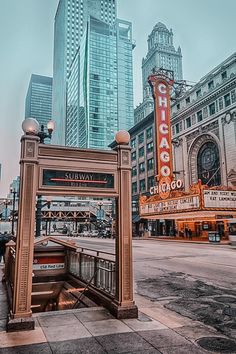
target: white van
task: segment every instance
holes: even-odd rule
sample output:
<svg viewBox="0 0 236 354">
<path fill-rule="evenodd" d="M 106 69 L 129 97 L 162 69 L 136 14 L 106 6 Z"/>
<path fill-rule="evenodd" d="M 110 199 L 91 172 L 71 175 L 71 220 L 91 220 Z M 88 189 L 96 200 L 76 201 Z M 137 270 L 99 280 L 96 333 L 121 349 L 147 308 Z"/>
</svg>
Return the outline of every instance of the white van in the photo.
<svg viewBox="0 0 236 354">
<path fill-rule="evenodd" d="M 228 221 L 229 238 L 230 243 L 232 246 L 236 246 L 236 218 L 234 218 Z"/>
</svg>

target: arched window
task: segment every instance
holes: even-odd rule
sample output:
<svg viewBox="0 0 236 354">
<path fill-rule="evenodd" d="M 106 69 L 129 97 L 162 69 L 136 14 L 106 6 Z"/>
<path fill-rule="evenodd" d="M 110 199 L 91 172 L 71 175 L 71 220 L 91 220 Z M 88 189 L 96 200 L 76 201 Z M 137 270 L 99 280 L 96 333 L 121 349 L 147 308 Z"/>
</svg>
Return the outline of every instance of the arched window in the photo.
<svg viewBox="0 0 236 354">
<path fill-rule="evenodd" d="M 219 151 L 217 145 L 213 142 L 206 142 L 200 149 L 198 153 L 197 159 L 198 179 L 202 179 L 201 180 L 203 184 L 207 184 L 209 186 L 213 186 L 220 185 L 221 183 L 221 177 L 220 164 Z"/>
</svg>

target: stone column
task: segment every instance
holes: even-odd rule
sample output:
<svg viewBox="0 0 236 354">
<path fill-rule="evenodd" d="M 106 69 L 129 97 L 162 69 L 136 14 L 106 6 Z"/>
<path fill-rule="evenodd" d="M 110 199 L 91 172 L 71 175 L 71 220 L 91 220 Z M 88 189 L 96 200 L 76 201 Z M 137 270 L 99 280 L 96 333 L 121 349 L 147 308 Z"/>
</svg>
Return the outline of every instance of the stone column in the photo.
<svg viewBox="0 0 236 354">
<path fill-rule="evenodd" d="M 16 244 L 15 279 L 14 282 L 13 303 L 11 315 L 11 319 L 8 324 L 8 330 L 23 329 L 34 329 L 34 321 L 30 319 L 32 314 L 31 307 L 32 277 L 32 270 L 34 246 L 35 214 L 36 193 L 38 184 L 38 149 L 39 137 L 28 135 L 24 135 L 21 140 L 20 180 L 20 187 L 19 210 L 17 231 Z"/>
<path fill-rule="evenodd" d="M 138 318 L 138 310 L 133 300 L 133 274 L 132 251 L 132 225 L 131 202 L 131 148 L 126 145 L 118 145 L 116 149 L 118 153 L 118 180 L 119 196 L 116 203 L 117 225 L 116 252 L 116 297 L 113 306 L 113 312 L 117 318 Z"/>
</svg>

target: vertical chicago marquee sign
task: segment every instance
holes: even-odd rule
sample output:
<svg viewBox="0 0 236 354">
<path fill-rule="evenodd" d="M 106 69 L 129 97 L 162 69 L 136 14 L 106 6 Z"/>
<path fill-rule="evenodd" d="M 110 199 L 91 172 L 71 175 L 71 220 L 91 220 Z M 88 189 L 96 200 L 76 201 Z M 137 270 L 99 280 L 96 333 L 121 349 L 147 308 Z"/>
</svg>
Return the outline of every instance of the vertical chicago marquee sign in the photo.
<svg viewBox="0 0 236 354">
<path fill-rule="evenodd" d="M 148 81 L 151 87 L 155 103 L 155 128 L 156 150 L 156 154 L 157 168 L 158 172 L 156 178 L 157 182 L 157 186 L 151 187 L 150 192 L 152 194 L 159 194 L 161 199 L 165 199 L 169 197 L 171 191 L 177 189 L 182 188 L 183 183 L 180 180 L 174 181 L 173 174 L 172 146 L 171 139 L 170 109 L 170 91 L 174 81 L 161 72 L 150 76 L 149 75 Z"/>
</svg>

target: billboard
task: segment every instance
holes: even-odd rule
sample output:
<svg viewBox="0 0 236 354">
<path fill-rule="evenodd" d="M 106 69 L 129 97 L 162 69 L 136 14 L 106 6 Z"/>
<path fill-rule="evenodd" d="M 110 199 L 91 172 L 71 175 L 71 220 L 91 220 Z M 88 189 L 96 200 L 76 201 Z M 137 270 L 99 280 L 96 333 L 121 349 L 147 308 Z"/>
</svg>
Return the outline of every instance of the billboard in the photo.
<svg viewBox="0 0 236 354">
<path fill-rule="evenodd" d="M 200 206 L 200 196 L 198 195 L 188 195 L 190 196 L 186 196 L 178 198 L 158 201 L 140 205 L 140 216 L 151 215 L 163 214 L 167 213 L 176 213 L 186 211 L 192 211 L 199 210 Z"/>
<path fill-rule="evenodd" d="M 204 190 L 203 193 L 204 206 L 205 208 L 216 209 L 232 209 L 230 210 L 236 209 L 236 191 L 232 191 L 214 190 Z"/>
</svg>

